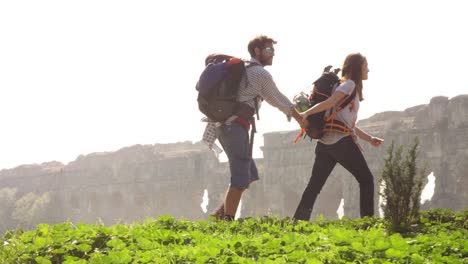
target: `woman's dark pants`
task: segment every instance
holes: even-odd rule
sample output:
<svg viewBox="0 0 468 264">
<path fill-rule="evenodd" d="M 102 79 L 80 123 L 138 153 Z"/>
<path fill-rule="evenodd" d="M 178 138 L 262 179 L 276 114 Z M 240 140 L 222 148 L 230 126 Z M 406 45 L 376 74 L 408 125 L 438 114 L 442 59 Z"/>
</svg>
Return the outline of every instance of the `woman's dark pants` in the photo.
<svg viewBox="0 0 468 264">
<path fill-rule="evenodd" d="M 341 165 L 353 175 L 359 183 L 360 193 L 360 213 L 361 217 L 374 215 L 374 187 L 373 176 L 367 164 L 361 151 L 350 135 L 343 138 L 336 143 L 331 145 L 326 145 L 322 143 L 318 142 L 315 151 L 316 155 L 311 177 L 294 215 L 294 219 L 305 220 L 309 220 L 316 199 L 331 172 L 337 163 Z"/>
</svg>

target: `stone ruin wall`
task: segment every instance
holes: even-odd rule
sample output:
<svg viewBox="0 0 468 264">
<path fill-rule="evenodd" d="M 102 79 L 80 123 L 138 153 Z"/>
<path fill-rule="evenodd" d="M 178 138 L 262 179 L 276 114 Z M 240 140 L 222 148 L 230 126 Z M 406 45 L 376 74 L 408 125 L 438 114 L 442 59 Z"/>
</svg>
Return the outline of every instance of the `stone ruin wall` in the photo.
<svg viewBox="0 0 468 264">
<path fill-rule="evenodd" d="M 102 153 L 96 153 L 79 157 L 74 161 L 66 165 L 56 162 L 51 162 L 40 165 L 25 165 L 9 170 L 0 171 L 0 189 L 7 187 L 18 189 L 17 198 L 31 192 L 38 194 L 46 192 L 51 192 L 51 209 L 48 216 L 53 223 L 69 220 L 74 222 L 83 221 L 93 223 L 98 219 L 107 224 L 114 223 L 119 220 L 129 222 L 162 215 L 172 215 L 178 218 L 201 219 L 206 217 L 200 207 L 205 189 L 225 189 L 225 180 L 228 175 L 227 166 L 219 163 L 217 159 L 205 145 L 200 143 L 195 144 L 185 142 L 173 144 L 140 145 L 124 148 L 116 152 Z"/>
<path fill-rule="evenodd" d="M 229 177 L 228 164 L 219 162 L 212 152 L 202 143 L 183 142 L 171 144 L 139 145 L 124 148 L 115 152 L 97 153 L 79 157 L 74 161 L 66 165 L 56 162 L 51 162 L 38 165 L 24 165 L 13 169 L 0 171 L 0 188 L 13 187 L 18 189 L 18 197 L 30 192 L 40 193 L 51 192 L 51 202 L 48 217 L 50 223 L 66 221 L 95 223 L 98 218 L 108 225 L 120 220 L 128 222 L 169 214 L 177 218 L 200 219 L 208 218 L 200 206 L 205 189 L 208 189 L 209 199 L 208 212 L 212 211 L 223 200 Z M 384 112 L 357 123 L 360 127 L 374 135 L 384 138 L 386 143 L 378 149 L 363 142 L 364 154 L 376 180 L 376 193 L 386 150 L 393 139 L 398 144 L 410 145 L 416 135 L 421 141 L 420 158 L 427 162 L 428 172 L 433 171 L 436 178 L 434 195 L 429 203 L 424 204 L 423 208 L 441 208 L 466 209 L 468 204 L 468 192 L 465 187 L 468 181 L 468 95 L 460 95 L 450 100 L 446 97 L 435 97 L 426 105 L 413 107 L 401 112 Z M 301 140 L 296 144 L 291 143 L 299 131 L 268 133 L 264 135 L 263 159 L 256 160 L 261 180 L 253 185 L 243 198 L 242 216 L 255 216 L 272 214 L 284 217 L 291 217 L 310 176 L 314 155 L 315 141 Z M 336 218 L 340 201 L 344 198 L 344 214 L 349 217 L 358 217 L 358 185 L 354 178 L 341 167 L 337 166 L 328 180 L 317 200 L 312 217 L 322 214 L 329 218 Z"/>
</svg>

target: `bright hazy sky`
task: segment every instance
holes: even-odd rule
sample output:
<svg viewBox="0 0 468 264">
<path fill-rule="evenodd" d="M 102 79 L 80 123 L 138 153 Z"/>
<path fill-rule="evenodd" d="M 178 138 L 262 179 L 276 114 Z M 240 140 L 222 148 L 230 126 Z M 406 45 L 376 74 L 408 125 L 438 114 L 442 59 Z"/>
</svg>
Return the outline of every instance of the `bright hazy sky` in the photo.
<svg viewBox="0 0 468 264">
<path fill-rule="evenodd" d="M 290 98 L 301 91 L 308 91 L 307 86 L 319 76 L 324 66 L 331 64 L 340 67 L 347 53 L 358 51 L 367 56 L 370 70 L 369 80 L 364 83 L 365 101 L 361 103 L 360 120 L 386 110 L 401 110 L 420 104 L 427 104 L 432 97 L 440 95 L 450 97 L 468 93 L 468 87 L 464 81 L 468 51 L 467 29 L 468 17 L 465 1 L 339 1 L 219 1 L 176 1 L 110 1 L 92 0 L 22 1 L 0 1 L 0 163 L 0 169 L 55 160 L 68 163 L 81 154 L 110 151 L 137 144 L 170 143 L 189 140 L 195 142 L 200 140 L 205 126 L 199 121 L 202 116 L 197 110 L 195 84 L 203 66 L 206 55 L 215 52 L 227 53 L 248 59 L 247 42 L 257 34 L 267 34 L 278 41 L 273 66 L 268 67 L 281 91 Z M 265 104 L 261 110 L 256 142 L 262 145 L 261 134 L 272 131 L 297 129 L 296 123 L 288 123 L 281 112 Z M 256 147 L 255 156 L 261 156 L 261 151 Z"/>
</svg>

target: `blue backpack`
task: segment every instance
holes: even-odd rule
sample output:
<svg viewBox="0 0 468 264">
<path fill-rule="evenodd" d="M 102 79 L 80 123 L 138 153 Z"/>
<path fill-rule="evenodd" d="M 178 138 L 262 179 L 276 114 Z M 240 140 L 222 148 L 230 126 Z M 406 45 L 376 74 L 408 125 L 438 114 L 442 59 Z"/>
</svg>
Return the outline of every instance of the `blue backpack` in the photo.
<svg viewBox="0 0 468 264">
<path fill-rule="evenodd" d="M 197 101 L 198 101 L 199 110 L 212 121 L 220 122 L 224 122 L 231 116 L 235 115 L 249 119 L 255 114 L 255 109 L 243 103 L 237 101 L 237 97 L 242 78 L 245 74 L 246 64 L 243 60 L 232 56 L 221 54 L 211 54 L 206 58 L 205 63 L 206 67 L 201 74 L 196 86 L 198 93 Z"/>
</svg>

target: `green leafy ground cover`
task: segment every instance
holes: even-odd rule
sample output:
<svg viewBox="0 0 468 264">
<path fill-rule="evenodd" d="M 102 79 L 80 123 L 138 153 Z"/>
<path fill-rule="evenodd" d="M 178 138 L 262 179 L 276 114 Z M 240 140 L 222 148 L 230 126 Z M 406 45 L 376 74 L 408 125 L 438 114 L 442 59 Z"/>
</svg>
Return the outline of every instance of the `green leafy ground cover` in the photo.
<svg viewBox="0 0 468 264">
<path fill-rule="evenodd" d="M 468 223 L 468 210 L 454 213 L 450 211 L 434 210 L 422 213 L 420 223 L 407 234 L 389 233 L 383 219 L 375 218 L 331 220 L 319 219 L 312 222 L 296 221 L 267 217 L 229 222 L 175 220 L 169 216 L 165 216 L 139 223 L 112 226 L 65 223 L 52 225 L 40 224 L 35 230 L 25 231 L 18 230 L 6 232 L 0 240 L 0 263 L 38 263 L 42 264 L 57 263 L 107 263 L 111 264 L 128 263 L 452 263 L 468 263 L 467 231 Z"/>
</svg>

